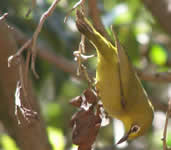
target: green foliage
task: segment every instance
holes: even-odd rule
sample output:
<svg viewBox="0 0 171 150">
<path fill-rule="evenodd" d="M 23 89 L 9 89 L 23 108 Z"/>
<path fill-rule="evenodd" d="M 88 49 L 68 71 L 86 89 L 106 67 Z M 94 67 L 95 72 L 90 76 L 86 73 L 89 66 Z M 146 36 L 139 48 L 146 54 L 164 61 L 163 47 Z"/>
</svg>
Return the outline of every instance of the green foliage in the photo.
<svg viewBox="0 0 171 150">
<path fill-rule="evenodd" d="M 16 145 L 15 141 L 9 136 L 5 134 L 3 134 L 2 136 L 1 134 L 0 140 L 0 144 L 3 150 L 19 150 L 17 146 Z"/>
<path fill-rule="evenodd" d="M 47 129 L 49 140 L 49 141 L 51 145 L 53 150 L 64 150 L 64 143 L 65 145 L 64 140 L 64 136 L 61 130 L 56 128 L 52 127 L 49 126 Z"/>
<path fill-rule="evenodd" d="M 158 44 L 153 44 L 155 45 L 152 45 L 149 55 L 150 58 L 153 63 L 158 65 L 162 65 L 166 64 L 167 60 L 167 56 L 168 58 L 166 51 L 162 46 Z"/>
<path fill-rule="evenodd" d="M 62 109 L 58 103 L 48 103 L 47 105 L 46 103 L 46 108 L 44 110 L 44 115 L 48 123 L 52 125 L 56 126 L 56 124 L 54 120 L 56 120 L 58 117 L 58 119 L 63 116 L 61 116 L 62 110 Z"/>
<path fill-rule="evenodd" d="M 168 134 L 167 139 L 167 144 L 170 148 L 171 146 L 171 130 L 169 130 L 167 136 Z"/>
<path fill-rule="evenodd" d="M 161 148 L 163 147 L 163 141 L 159 138 L 157 137 L 162 137 L 163 133 L 163 131 L 159 130 L 158 132 L 157 130 L 154 136 L 154 139 L 153 140 L 155 144 Z M 171 133 L 171 130 L 168 130 L 167 139 L 166 144 L 167 142 L 168 147 L 171 147 L 171 135 L 170 137 Z"/>
</svg>

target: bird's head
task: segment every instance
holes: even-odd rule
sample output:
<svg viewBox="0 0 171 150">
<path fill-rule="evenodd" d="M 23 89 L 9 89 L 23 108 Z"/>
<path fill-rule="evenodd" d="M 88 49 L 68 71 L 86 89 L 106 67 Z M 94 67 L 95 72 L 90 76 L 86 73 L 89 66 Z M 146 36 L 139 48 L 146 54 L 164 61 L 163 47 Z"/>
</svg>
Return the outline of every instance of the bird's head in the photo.
<svg viewBox="0 0 171 150">
<path fill-rule="evenodd" d="M 123 142 L 128 140 L 128 141 L 136 138 L 145 134 L 151 126 L 152 125 L 153 115 L 151 115 L 147 117 L 144 117 L 136 119 L 136 121 L 131 121 L 128 123 L 127 121 L 126 123 L 124 122 L 125 128 L 126 132 L 125 130 L 125 135 L 116 143 L 119 144 Z"/>
<path fill-rule="evenodd" d="M 138 125 L 133 125 L 130 129 L 130 130 L 126 132 L 126 134 L 116 143 L 119 144 L 124 142 L 124 141 L 133 139 L 139 136 L 140 136 L 141 132 L 140 133 L 141 127 Z"/>
</svg>

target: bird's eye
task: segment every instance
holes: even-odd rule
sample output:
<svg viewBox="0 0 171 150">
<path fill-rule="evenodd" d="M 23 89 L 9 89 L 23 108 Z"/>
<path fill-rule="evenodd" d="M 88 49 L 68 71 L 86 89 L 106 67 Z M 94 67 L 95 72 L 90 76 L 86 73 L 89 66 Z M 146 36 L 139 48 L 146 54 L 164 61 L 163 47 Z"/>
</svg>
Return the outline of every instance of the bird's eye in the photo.
<svg viewBox="0 0 171 150">
<path fill-rule="evenodd" d="M 131 128 L 131 132 L 134 133 L 139 131 L 140 129 L 141 128 L 137 125 L 135 125 Z"/>
</svg>

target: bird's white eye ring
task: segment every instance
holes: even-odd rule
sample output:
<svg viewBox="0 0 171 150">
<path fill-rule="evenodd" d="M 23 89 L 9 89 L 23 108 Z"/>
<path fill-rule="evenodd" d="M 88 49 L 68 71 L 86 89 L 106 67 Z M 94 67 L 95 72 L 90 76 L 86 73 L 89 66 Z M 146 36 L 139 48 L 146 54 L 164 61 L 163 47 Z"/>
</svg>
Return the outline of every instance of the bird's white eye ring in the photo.
<svg viewBox="0 0 171 150">
<path fill-rule="evenodd" d="M 131 129 L 131 132 L 134 133 L 138 132 L 140 129 L 141 128 L 137 125 L 133 125 Z"/>
</svg>

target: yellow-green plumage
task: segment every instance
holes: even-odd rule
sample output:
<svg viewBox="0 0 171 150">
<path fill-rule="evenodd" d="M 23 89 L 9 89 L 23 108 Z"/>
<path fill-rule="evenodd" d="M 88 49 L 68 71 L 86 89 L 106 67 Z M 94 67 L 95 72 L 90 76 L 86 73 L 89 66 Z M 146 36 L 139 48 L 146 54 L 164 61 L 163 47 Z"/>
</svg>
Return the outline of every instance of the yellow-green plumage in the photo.
<svg viewBox="0 0 171 150">
<path fill-rule="evenodd" d="M 119 50 L 115 47 L 99 33 L 97 32 L 85 17 L 83 17 L 81 13 L 77 10 L 77 20 L 76 22 L 78 30 L 86 36 L 94 46 L 97 52 L 97 66 L 96 75 L 97 89 L 101 98 L 104 107 L 108 114 L 113 117 L 123 121 L 125 128 L 127 134 L 133 125 L 137 125 L 141 128 L 138 132 L 129 134 L 128 139 L 132 139 L 138 136 L 142 135 L 148 130 L 152 123 L 153 117 L 153 109 L 151 104 L 137 76 L 132 67 L 124 50 L 120 46 Z"/>
</svg>

